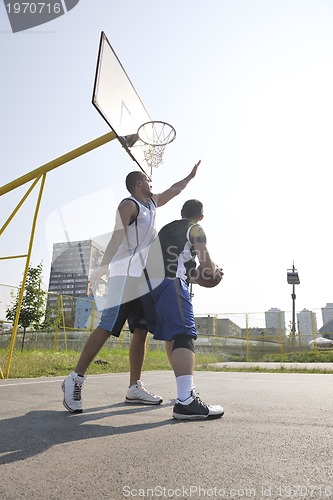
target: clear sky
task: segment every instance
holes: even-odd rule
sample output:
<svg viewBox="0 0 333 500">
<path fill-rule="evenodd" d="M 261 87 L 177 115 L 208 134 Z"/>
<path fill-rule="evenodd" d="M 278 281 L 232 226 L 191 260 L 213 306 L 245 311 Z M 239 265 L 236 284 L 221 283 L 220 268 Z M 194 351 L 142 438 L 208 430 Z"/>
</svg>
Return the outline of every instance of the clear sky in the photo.
<svg viewBox="0 0 333 500">
<path fill-rule="evenodd" d="M 182 205 L 188 198 L 199 198 L 204 204 L 205 216 L 203 223 L 212 255 L 225 272 L 223 283 L 213 290 L 195 288 L 194 305 L 196 313 L 262 312 L 274 306 L 286 311 L 291 309 L 291 288 L 286 279 L 287 271 L 295 261 L 302 282 L 297 288 L 297 309 L 318 309 L 333 301 L 333 272 L 331 244 L 331 225 L 333 105 L 333 2 L 328 0 L 172 0 L 162 3 L 152 0 L 115 2 L 111 0 L 82 1 L 64 16 L 36 28 L 13 34 L 2 2 L 0 6 L 1 186 L 39 166 L 108 132 L 109 128 L 92 105 L 91 100 L 100 32 L 105 32 L 152 118 L 172 123 L 177 131 L 177 139 L 166 151 L 164 164 L 153 172 L 153 191 L 158 193 L 187 175 L 198 160 L 203 160 L 197 176 L 183 193 L 159 210 L 158 227 L 178 216 Z M 44 282 L 48 281 L 53 242 L 91 238 L 112 230 L 115 209 L 121 198 L 127 195 L 124 185 L 125 174 L 138 168 L 115 140 L 47 174 L 31 265 L 44 262 Z M 1 239 L 1 256 L 26 253 L 35 193 L 27 202 Z M 24 262 L 17 260 L 0 262 L 0 282 L 16 286 L 21 281 Z M 4 221 L 26 190 L 27 185 L 1 197 L 0 212 Z"/>
</svg>

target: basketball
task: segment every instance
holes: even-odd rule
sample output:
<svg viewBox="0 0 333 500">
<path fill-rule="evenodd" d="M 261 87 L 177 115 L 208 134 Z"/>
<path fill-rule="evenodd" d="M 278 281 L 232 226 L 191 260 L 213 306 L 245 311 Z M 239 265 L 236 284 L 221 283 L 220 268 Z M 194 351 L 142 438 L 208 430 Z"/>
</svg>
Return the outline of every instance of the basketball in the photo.
<svg viewBox="0 0 333 500">
<path fill-rule="evenodd" d="M 197 276 L 195 280 L 195 283 L 203 287 L 208 288 L 212 288 L 218 285 L 221 281 L 223 277 L 223 273 L 222 269 L 218 268 L 218 270 L 213 274 L 209 273 L 208 270 L 201 265 L 199 265 L 196 269 L 196 274 Z"/>
</svg>

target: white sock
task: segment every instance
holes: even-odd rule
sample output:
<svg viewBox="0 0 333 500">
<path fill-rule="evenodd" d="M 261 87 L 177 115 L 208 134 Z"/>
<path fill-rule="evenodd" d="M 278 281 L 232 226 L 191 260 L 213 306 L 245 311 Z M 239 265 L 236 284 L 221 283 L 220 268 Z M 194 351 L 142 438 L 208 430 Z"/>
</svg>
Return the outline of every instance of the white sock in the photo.
<svg viewBox="0 0 333 500">
<path fill-rule="evenodd" d="M 185 376 L 180 376 L 176 377 L 177 389 L 177 399 L 182 402 L 186 400 L 191 397 L 192 389 L 194 389 L 193 376 L 194 375 L 183 375 Z"/>
</svg>

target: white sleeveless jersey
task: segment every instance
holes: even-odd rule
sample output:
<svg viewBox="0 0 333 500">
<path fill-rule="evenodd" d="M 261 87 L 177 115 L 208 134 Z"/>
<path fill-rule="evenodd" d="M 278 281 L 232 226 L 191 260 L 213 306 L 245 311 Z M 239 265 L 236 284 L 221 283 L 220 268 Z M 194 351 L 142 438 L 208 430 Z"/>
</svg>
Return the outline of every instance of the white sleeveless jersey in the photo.
<svg viewBox="0 0 333 500">
<path fill-rule="evenodd" d="M 131 276 L 136 277 L 141 276 L 143 270 L 146 264 L 149 248 L 157 233 L 155 226 L 156 210 L 156 203 L 151 197 L 148 201 L 147 206 L 132 196 L 127 198 L 134 201 L 138 208 L 138 214 L 136 218 L 130 225 L 125 228 L 125 235 L 120 245 L 109 266 L 110 276 Z"/>
</svg>

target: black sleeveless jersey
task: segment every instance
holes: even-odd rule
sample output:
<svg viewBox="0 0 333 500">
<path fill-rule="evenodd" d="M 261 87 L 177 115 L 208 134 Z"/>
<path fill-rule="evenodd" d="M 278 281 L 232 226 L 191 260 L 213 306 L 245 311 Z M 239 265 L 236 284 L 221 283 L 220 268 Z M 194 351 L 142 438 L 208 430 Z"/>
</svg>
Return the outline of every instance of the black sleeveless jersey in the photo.
<svg viewBox="0 0 333 500">
<path fill-rule="evenodd" d="M 176 220 L 166 225 L 159 231 L 158 236 L 160 242 L 163 258 L 165 274 L 165 277 L 173 278 L 178 277 L 188 281 L 191 272 L 196 266 L 194 248 L 189 236 L 190 230 L 195 224 L 187 219 L 182 219 L 180 220 Z"/>
</svg>

